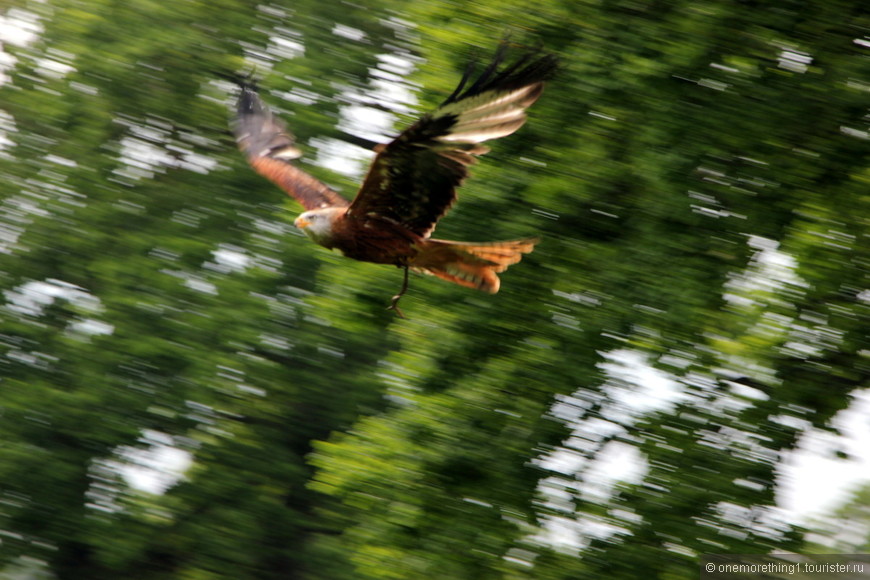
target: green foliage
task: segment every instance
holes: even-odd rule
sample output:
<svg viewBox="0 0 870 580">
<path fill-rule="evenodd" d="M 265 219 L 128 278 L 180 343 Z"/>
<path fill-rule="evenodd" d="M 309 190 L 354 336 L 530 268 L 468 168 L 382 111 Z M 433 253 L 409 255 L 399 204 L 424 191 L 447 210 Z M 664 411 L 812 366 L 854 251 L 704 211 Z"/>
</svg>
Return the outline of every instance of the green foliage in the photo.
<svg viewBox="0 0 870 580">
<path fill-rule="evenodd" d="M 43 29 L 33 43 L 3 47 L 16 60 L 0 90 L 0 132 L 0 231 L 0 370 L 0 571 L 16 577 L 183 579 L 451 579 L 696 578 L 698 553 L 799 550 L 802 532 L 773 512 L 776 465 L 809 425 L 823 427 L 867 380 L 867 193 L 868 184 L 866 9 L 844 0 L 765 5 L 725 2 L 460 2 L 370 3 L 116 0 L 15 0 Z M 358 180 L 318 166 L 317 139 L 368 140 L 340 124 L 346 106 L 387 79 L 415 95 L 423 111 L 448 96 L 470 55 L 484 61 L 507 32 L 512 42 L 556 51 L 564 63 L 520 133 L 494 143 L 437 235 L 469 241 L 542 235 L 538 250 L 504 275 L 502 292 L 487 297 L 431 279 L 413 278 L 402 321 L 384 309 L 400 282 L 399 270 L 348 261 L 314 248 L 293 230 L 281 193 L 247 168 L 225 127 L 235 94 L 230 79 L 251 73 L 300 139 L 307 169 L 350 196 Z M 187 452 L 193 459 L 182 480 L 161 494 L 132 488 L 123 475 L 155 444 Z M 631 449 L 638 474 L 609 482 L 594 467 L 616 449 Z M 644 389 L 664 375 L 679 395 L 638 411 Z M 634 383 L 613 373 L 619 356 L 649 365 Z"/>
</svg>

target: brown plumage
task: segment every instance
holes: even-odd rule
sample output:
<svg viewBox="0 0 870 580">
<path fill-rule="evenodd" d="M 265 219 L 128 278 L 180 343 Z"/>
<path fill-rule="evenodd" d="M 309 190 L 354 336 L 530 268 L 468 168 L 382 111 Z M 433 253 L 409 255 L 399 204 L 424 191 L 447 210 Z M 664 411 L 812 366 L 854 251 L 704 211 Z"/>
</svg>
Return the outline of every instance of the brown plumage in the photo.
<svg viewBox="0 0 870 580">
<path fill-rule="evenodd" d="M 351 203 L 316 179 L 289 163 L 302 155 L 282 123 L 273 116 L 251 86 L 242 86 L 234 128 L 238 143 L 254 169 L 280 186 L 307 209 L 294 222 L 315 242 L 357 260 L 395 265 L 405 269 L 404 284 L 389 306 L 401 315 L 396 305 L 407 288 L 407 269 L 428 273 L 457 284 L 493 293 L 499 291 L 499 274 L 535 247 L 536 239 L 481 243 L 454 242 L 429 238 L 437 222 L 456 201 L 456 189 L 468 175 L 468 167 L 489 150 L 482 142 L 511 134 L 525 123 L 525 110 L 541 96 L 544 81 L 554 74 L 558 61 L 551 54 L 529 53 L 500 70 L 506 48 L 503 44 L 492 64 L 466 89 L 470 74 L 466 73 L 456 90 L 437 110 L 421 118 L 388 144 L 376 146 L 377 154 L 356 197 Z"/>
</svg>

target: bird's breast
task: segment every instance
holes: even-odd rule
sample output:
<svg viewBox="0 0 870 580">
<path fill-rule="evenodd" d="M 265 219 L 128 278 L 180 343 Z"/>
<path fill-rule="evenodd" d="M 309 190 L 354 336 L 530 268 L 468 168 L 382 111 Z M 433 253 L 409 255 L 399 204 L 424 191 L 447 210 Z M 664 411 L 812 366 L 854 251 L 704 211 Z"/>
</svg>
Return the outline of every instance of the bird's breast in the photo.
<svg viewBox="0 0 870 580">
<path fill-rule="evenodd" d="M 415 245 L 419 241 L 415 235 L 393 223 L 389 223 L 379 220 L 338 220 L 334 226 L 329 246 L 349 258 L 362 261 L 385 264 L 404 264 L 417 253 Z"/>
</svg>

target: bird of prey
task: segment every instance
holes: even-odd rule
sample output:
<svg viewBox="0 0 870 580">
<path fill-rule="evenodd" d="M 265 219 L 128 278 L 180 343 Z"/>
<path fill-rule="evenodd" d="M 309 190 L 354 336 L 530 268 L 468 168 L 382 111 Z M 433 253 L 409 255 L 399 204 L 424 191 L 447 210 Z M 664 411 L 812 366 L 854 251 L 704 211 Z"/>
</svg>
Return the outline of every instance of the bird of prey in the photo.
<svg viewBox="0 0 870 580">
<path fill-rule="evenodd" d="M 468 167 L 477 161 L 475 157 L 490 151 L 482 142 L 512 134 L 526 122 L 525 110 L 542 94 L 544 82 L 555 73 L 557 58 L 537 51 L 526 53 L 510 64 L 504 65 L 506 45 L 502 45 L 491 64 L 471 83 L 472 67 L 468 68 L 458 87 L 437 110 L 425 115 L 401 133 L 390 143 L 375 146 L 376 156 L 354 200 L 350 202 L 291 162 L 301 156 L 293 137 L 282 122 L 274 117 L 251 84 L 243 83 L 233 127 L 239 147 L 257 172 L 274 182 L 306 208 L 293 223 L 315 242 L 355 260 L 399 266 L 405 270 L 401 289 L 388 306 L 403 318 L 398 302 L 408 289 L 408 270 L 431 274 L 453 283 L 491 293 L 498 292 L 500 282 L 497 274 L 519 261 L 537 242 L 536 238 L 494 242 L 459 242 L 430 238 L 436 224 L 456 200 L 456 189 L 468 175 Z"/>
</svg>

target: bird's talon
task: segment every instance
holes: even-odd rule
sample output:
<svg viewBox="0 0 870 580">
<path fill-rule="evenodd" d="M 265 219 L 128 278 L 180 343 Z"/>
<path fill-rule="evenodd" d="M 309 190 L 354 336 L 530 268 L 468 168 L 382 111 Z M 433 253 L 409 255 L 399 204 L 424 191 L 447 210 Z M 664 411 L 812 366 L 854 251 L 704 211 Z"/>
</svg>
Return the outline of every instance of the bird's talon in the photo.
<svg viewBox="0 0 870 580">
<path fill-rule="evenodd" d="M 391 310 L 396 312 L 396 313 L 399 318 L 406 319 L 406 318 L 398 306 L 398 303 L 402 295 L 400 294 L 392 297 L 391 304 L 387 308 L 387 310 Z"/>
<path fill-rule="evenodd" d="M 409 267 L 405 264 L 404 269 L 403 283 L 399 293 L 392 297 L 390 306 L 386 309 L 395 311 L 400 318 L 405 319 L 404 315 L 398 307 L 398 302 L 406 292 L 408 288 Z"/>
</svg>

